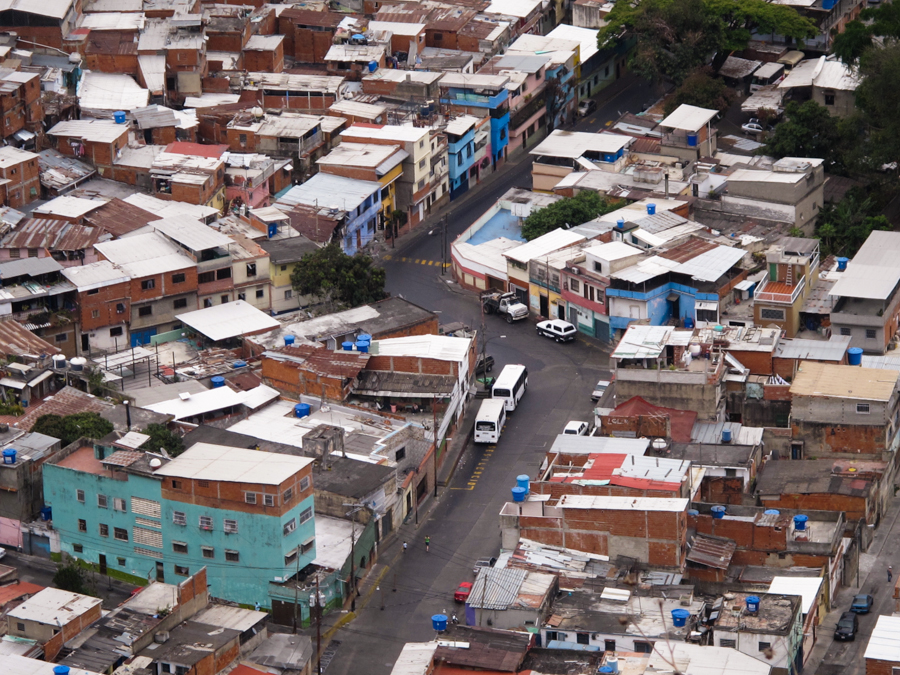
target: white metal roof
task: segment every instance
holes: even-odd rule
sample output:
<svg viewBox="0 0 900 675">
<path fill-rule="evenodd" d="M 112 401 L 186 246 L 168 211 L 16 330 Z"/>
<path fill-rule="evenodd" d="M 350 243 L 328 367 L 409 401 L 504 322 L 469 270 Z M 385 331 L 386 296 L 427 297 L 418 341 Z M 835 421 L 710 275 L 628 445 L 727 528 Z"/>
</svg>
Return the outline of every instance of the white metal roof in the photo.
<svg viewBox="0 0 900 675">
<path fill-rule="evenodd" d="M 57 215 L 78 218 L 106 204 L 108 200 L 97 200 L 71 196 L 72 195 L 63 195 L 52 200 L 34 209 L 33 213 L 38 217 L 42 215 Z"/>
<path fill-rule="evenodd" d="M 208 92 L 196 97 L 185 97 L 184 107 L 188 108 L 198 108 L 211 107 L 224 104 L 235 103 L 240 100 L 240 95 L 236 94 L 216 93 Z M 165 64 L 165 56 L 161 57 L 163 65 Z M 145 57 L 139 56 L 139 60 Z"/>
<path fill-rule="evenodd" d="M 101 600 L 93 597 L 54 588 L 46 588 L 8 612 L 8 616 L 19 619 L 28 620 L 43 624 L 65 625 L 100 604 Z"/>
<path fill-rule="evenodd" d="M 214 341 L 271 330 L 281 325 L 277 320 L 243 300 L 231 302 L 181 314 L 177 317 L 181 322 Z"/>
<path fill-rule="evenodd" d="M 606 153 L 615 153 L 631 144 L 633 137 L 609 133 L 596 133 L 556 130 L 536 147 L 531 150 L 529 154 L 557 157 L 574 158 L 580 157 L 587 151 Z"/>
<path fill-rule="evenodd" d="M 665 349 L 674 331 L 674 327 L 668 326 L 661 326 L 639 325 L 631 324 L 625 334 L 616 347 L 610 358 L 617 359 L 634 359 L 655 358 Z"/>
<path fill-rule="evenodd" d="M 442 72 L 418 71 L 412 71 L 384 68 L 377 70 L 373 73 L 368 74 L 362 79 L 367 80 L 381 80 L 391 82 L 403 82 L 408 81 L 423 84 L 430 84 L 440 79 L 443 74 Z M 414 24 L 404 24 L 407 25 L 416 25 Z"/>
<path fill-rule="evenodd" d="M 384 140 L 393 140 L 401 142 L 416 142 L 423 138 L 428 136 L 430 132 L 428 128 L 396 125 L 386 125 L 379 127 L 366 127 L 357 125 L 353 125 L 342 133 L 340 137 L 353 138 L 366 138 Z"/>
<path fill-rule="evenodd" d="M 580 62 L 584 63 L 594 56 L 599 51 L 597 43 L 597 29 L 584 28 L 566 24 L 560 24 L 548 33 L 547 37 L 552 38 L 577 41 L 580 46 Z"/>
<path fill-rule="evenodd" d="M 598 495 L 581 495 L 565 494 L 559 500 L 557 506 L 559 508 L 637 511 L 654 511 L 677 512 L 686 511 L 690 500 L 685 498 L 624 497 L 620 496 Z"/>
<path fill-rule="evenodd" d="M 312 564 L 328 569 L 335 570 L 342 569 L 350 555 L 353 542 L 353 530 L 357 540 L 364 530 L 363 526 L 346 519 L 332 517 L 316 513 L 315 522 L 315 548 L 316 556 Z"/>
<path fill-rule="evenodd" d="M 189 249 L 193 251 L 201 251 L 221 247 L 226 247 L 234 242 L 231 238 L 217 231 L 200 221 L 186 216 L 176 216 L 150 222 L 148 225 Z"/>
<path fill-rule="evenodd" d="M 542 0 L 494 0 L 482 11 L 486 14 L 509 16 L 520 18 L 526 18 L 541 7 Z"/>
<path fill-rule="evenodd" d="M 3 656 L 3 675 L 54 675 L 54 668 L 59 666 L 56 663 L 38 660 L 19 655 L 14 655 L 8 654 Z M 68 675 L 99 675 L 94 671 L 90 671 L 75 667 L 71 667 L 68 672 Z"/>
<path fill-rule="evenodd" d="M 593 246 L 583 250 L 584 253 L 605 261 L 614 261 L 636 255 L 640 255 L 643 252 L 639 249 L 620 241 L 616 241 Z"/>
<path fill-rule="evenodd" d="M 415 36 L 424 31 L 427 25 L 423 23 L 411 23 L 384 21 L 369 21 L 368 26 L 368 31 L 390 31 L 393 35 L 406 36 Z"/>
<path fill-rule="evenodd" d="M 640 283 L 661 275 L 675 269 L 680 265 L 675 261 L 657 256 L 653 256 L 639 261 L 635 264 L 613 273 L 610 276 L 614 278 L 634 283 Z"/>
<path fill-rule="evenodd" d="M 473 74 L 450 72 L 446 72 L 439 82 L 441 87 L 469 88 L 474 89 L 482 88 L 495 89 L 500 89 L 505 87 L 510 78 L 506 75 Z"/>
<path fill-rule="evenodd" d="M 268 620 L 268 613 L 231 606 L 209 604 L 207 608 L 200 611 L 191 618 L 197 623 L 237 630 L 243 632 L 251 629 L 263 622 Z M 146 589 L 137 595 L 139 596 L 146 593 Z"/>
<path fill-rule="evenodd" d="M 581 241 L 586 241 L 585 236 L 560 228 L 543 235 L 523 245 L 510 250 L 503 255 L 508 259 L 526 264 L 530 261 L 549 254 L 560 249 L 569 247 Z"/>
<path fill-rule="evenodd" d="M 820 88 L 849 91 L 855 91 L 859 84 L 861 79 L 858 73 L 848 67 L 840 61 L 828 60 L 824 56 L 820 58 L 819 67 L 813 81 L 813 85 Z"/>
<path fill-rule="evenodd" d="M 357 116 L 364 117 L 368 119 L 375 119 L 383 115 L 386 111 L 386 106 L 345 99 L 330 106 L 329 110 L 335 112 L 345 115 Z"/>
<path fill-rule="evenodd" d="M 79 291 L 85 291 L 106 286 L 129 281 L 130 277 L 125 271 L 107 260 L 103 260 L 86 265 L 63 268 L 62 273 Z"/>
<path fill-rule="evenodd" d="M 0 168 L 7 168 L 32 159 L 38 159 L 39 155 L 11 146 L 2 146 L 0 149 Z"/>
<path fill-rule="evenodd" d="M 181 251 L 177 246 L 155 231 L 126 238 L 95 244 L 95 249 L 112 262 L 118 265 L 134 279 L 197 266 L 195 262 Z"/>
<path fill-rule="evenodd" d="M 277 200 L 279 204 L 291 206 L 297 204 L 348 211 L 353 211 L 363 203 L 368 198 L 380 190 L 381 186 L 379 182 L 349 178 L 342 176 L 325 173 L 317 173 L 304 183 L 295 186 Z"/>
<path fill-rule="evenodd" d="M 342 45 L 332 45 L 324 57 L 325 62 L 333 61 L 350 62 L 363 62 L 377 61 L 383 56 L 385 51 L 383 46 L 377 45 L 356 45 L 344 44 Z"/>
<path fill-rule="evenodd" d="M 768 62 L 762 64 L 754 73 L 754 77 L 766 78 L 770 77 L 783 70 L 784 70 L 784 65 L 776 62 Z"/>
<path fill-rule="evenodd" d="M 475 117 L 470 115 L 464 115 L 453 119 L 447 123 L 445 130 L 447 133 L 459 136 L 463 135 L 475 126 L 479 120 Z"/>
<path fill-rule="evenodd" d="M 149 91 L 154 92 L 162 92 L 165 88 L 165 72 L 166 64 L 164 55 L 150 54 L 138 54 L 138 61 L 139 71 Z"/>
<path fill-rule="evenodd" d="M 377 340 L 372 343 L 371 353 L 383 356 L 407 356 L 427 358 L 454 362 L 458 363 L 467 360 L 471 339 L 437 335 L 421 335 L 415 336 L 389 338 Z"/>
<path fill-rule="evenodd" d="M 14 10 L 28 14 L 32 14 L 49 17 L 57 19 L 63 19 L 69 11 L 73 4 L 74 0 L 42 0 L 38 2 L 34 0 L 0 0 L 0 11 Z"/>
<path fill-rule="evenodd" d="M 424 643 L 406 643 L 394 664 L 391 675 L 426 675 L 431 672 L 434 654 L 438 646 L 437 642 L 426 642 Z"/>
<path fill-rule="evenodd" d="M 659 125 L 663 127 L 695 132 L 699 130 L 715 117 L 718 111 L 685 104 L 681 104 L 674 112 L 664 119 Z"/>
<path fill-rule="evenodd" d="M 503 254 L 512 249 L 522 245 L 521 241 L 516 241 L 501 237 L 474 246 L 466 242 L 460 242 L 452 244 L 453 249 L 456 253 L 455 257 L 464 267 L 502 279 L 507 279 L 507 261 Z"/>
<path fill-rule="evenodd" d="M 128 111 L 138 108 L 147 106 L 149 101 L 149 90 L 140 87 L 130 75 L 87 71 L 78 85 L 78 91 L 79 103 L 83 109 L 115 111 L 121 110 Z"/>
<path fill-rule="evenodd" d="M 159 216 L 164 219 L 182 215 L 200 220 L 204 220 L 219 213 L 216 208 L 203 205 L 196 205 L 178 201 L 171 201 L 161 200 L 152 196 L 139 193 L 136 193 L 122 200 L 132 205 Z"/>
<path fill-rule="evenodd" d="M 806 179 L 806 174 L 801 172 L 787 172 L 771 171 L 756 169 L 737 169 L 728 175 L 726 180 L 730 183 L 744 182 L 777 183 L 794 184 Z"/>
<path fill-rule="evenodd" d="M 568 434 L 558 434 L 551 447 L 550 453 L 586 455 L 597 454 L 619 454 L 643 456 L 650 444 L 650 438 L 625 438 L 594 436 L 584 436 Z"/>
<path fill-rule="evenodd" d="M 205 443 L 198 443 L 154 472 L 158 475 L 204 480 L 271 485 L 280 485 L 313 462 L 311 458 L 230 447 Z"/>
<path fill-rule="evenodd" d="M 243 405 L 244 399 L 241 393 L 237 392 L 226 386 L 222 386 L 190 394 L 186 399 L 180 395 L 173 398 L 142 406 L 146 409 L 163 414 L 172 415 L 176 421 L 235 406 Z"/>
<path fill-rule="evenodd" d="M 891 662 L 900 663 L 900 616 L 880 615 L 869 639 L 864 658 Z"/>
<path fill-rule="evenodd" d="M 246 76 L 253 86 L 277 90 L 305 91 L 319 91 L 333 93 L 337 93 L 344 81 L 344 77 L 306 74 L 249 72 Z"/>
<path fill-rule="evenodd" d="M 243 48 L 246 51 L 275 51 L 284 40 L 284 35 L 260 35 L 252 35 Z"/>
<path fill-rule="evenodd" d="M 70 138 L 78 138 L 90 142 L 102 142 L 111 143 L 124 135 L 127 136 L 128 126 L 124 124 L 117 124 L 111 120 L 102 120 L 91 119 L 87 120 L 75 120 L 60 122 L 47 132 L 50 136 L 58 136 Z"/>
<path fill-rule="evenodd" d="M 889 298 L 900 281 L 900 267 L 897 263 L 900 258 L 900 233 L 887 231 L 873 231 L 848 265 L 846 269 L 829 292 L 830 296 L 883 300 Z"/>
<path fill-rule="evenodd" d="M 742 260 L 749 253 L 745 250 L 737 247 L 717 246 L 716 248 L 706 251 L 691 259 L 680 264 L 674 271 L 681 274 L 689 275 L 694 279 L 706 281 L 714 281 L 723 275 L 732 267 Z"/>
<path fill-rule="evenodd" d="M 145 20 L 144 14 L 141 12 L 130 13 L 120 12 L 107 12 L 105 13 L 90 13 L 82 15 L 79 27 L 86 29 L 97 31 L 138 31 L 143 28 Z"/>
<path fill-rule="evenodd" d="M 808 614 L 815 604 L 817 598 L 823 581 L 823 577 L 790 577 L 776 576 L 772 580 L 769 588 L 767 592 L 771 594 L 792 595 L 800 595 L 802 599 L 801 609 L 803 614 Z"/>
<path fill-rule="evenodd" d="M 408 153 L 397 146 L 374 144 L 366 144 L 347 142 L 343 142 L 336 146 L 325 156 L 316 161 L 319 165 L 334 165 L 350 167 L 361 167 L 373 169 L 380 166 L 388 160 L 392 160 L 388 171 L 408 157 Z"/>
</svg>

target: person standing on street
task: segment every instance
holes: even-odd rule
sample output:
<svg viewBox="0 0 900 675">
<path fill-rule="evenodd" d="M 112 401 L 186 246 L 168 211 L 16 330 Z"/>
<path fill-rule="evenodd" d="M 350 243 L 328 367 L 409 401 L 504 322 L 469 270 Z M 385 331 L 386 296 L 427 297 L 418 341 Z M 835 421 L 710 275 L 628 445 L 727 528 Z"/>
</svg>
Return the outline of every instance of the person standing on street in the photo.
<svg viewBox="0 0 900 675">
<path fill-rule="evenodd" d="M 892 582 L 892 575 L 893 577 L 892 570 L 892 566 L 889 566 L 887 572 L 888 581 L 889 583 Z"/>
<path fill-rule="evenodd" d="M 407 549 L 408 545 L 406 541 L 403 541 L 403 546 L 402 544 L 403 552 L 405 553 Z"/>
<path fill-rule="evenodd" d="M 426 535 L 424 539 L 425 542 L 426 552 L 428 552 L 430 547 L 430 536 Z"/>
</svg>

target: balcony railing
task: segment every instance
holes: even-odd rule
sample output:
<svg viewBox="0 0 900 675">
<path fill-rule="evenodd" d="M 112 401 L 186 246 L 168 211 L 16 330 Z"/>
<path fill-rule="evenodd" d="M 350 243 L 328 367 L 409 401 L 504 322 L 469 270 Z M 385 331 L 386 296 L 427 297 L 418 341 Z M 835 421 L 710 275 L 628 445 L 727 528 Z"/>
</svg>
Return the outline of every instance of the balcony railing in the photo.
<svg viewBox="0 0 900 675">
<path fill-rule="evenodd" d="M 777 286 L 768 280 L 764 281 L 762 287 L 754 293 L 754 300 L 761 302 L 770 302 L 782 304 L 793 304 L 804 289 L 806 283 L 805 278 L 801 278 L 799 282 L 793 286 L 790 294 L 781 290 L 774 290 L 777 288 L 783 288 L 786 284 L 777 282 Z"/>
</svg>

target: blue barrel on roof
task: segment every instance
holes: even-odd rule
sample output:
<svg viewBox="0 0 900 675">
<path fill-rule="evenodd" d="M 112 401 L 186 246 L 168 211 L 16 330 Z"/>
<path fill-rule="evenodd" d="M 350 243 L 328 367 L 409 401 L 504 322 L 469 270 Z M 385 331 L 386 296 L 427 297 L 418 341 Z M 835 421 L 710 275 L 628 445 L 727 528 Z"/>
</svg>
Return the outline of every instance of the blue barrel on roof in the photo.
<svg viewBox="0 0 900 675">
<path fill-rule="evenodd" d="M 656 204 L 654 203 L 648 203 L 646 206 L 647 214 L 650 215 L 655 215 L 656 209 Z"/>
<path fill-rule="evenodd" d="M 800 514 L 793 517 L 794 526 L 796 530 L 801 531 L 806 530 L 808 518 L 808 516 Z"/>
<path fill-rule="evenodd" d="M 3 450 L 2 455 L 2 460 L 3 464 L 16 464 L 17 451 L 12 448 L 8 448 Z"/>
<path fill-rule="evenodd" d="M 604 665 L 599 668 L 598 672 L 600 673 L 607 674 L 611 674 L 615 672 L 612 667 L 608 665 Z"/>
<path fill-rule="evenodd" d="M 346 341 L 342 342 L 342 349 L 345 351 L 352 351 L 353 349 L 354 343 L 350 341 Z"/>
<path fill-rule="evenodd" d="M 848 361 L 849 365 L 856 366 L 861 366 L 861 362 L 863 353 L 863 349 L 859 348 L 849 348 L 847 351 L 848 357 Z"/>
<path fill-rule="evenodd" d="M 525 501 L 528 490 L 522 487 L 516 487 L 512 488 L 512 497 L 514 502 L 520 503 Z"/>
<path fill-rule="evenodd" d="M 687 515 L 695 517 L 699 515 L 699 511 L 695 509 L 690 509 L 687 511 Z"/>
<path fill-rule="evenodd" d="M 723 518 L 726 512 L 726 507 L 722 505 L 716 505 L 711 508 L 712 518 L 719 519 Z"/>
<path fill-rule="evenodd" d="M 368 69 L 370 73 L 377 71 L 378 65 L 377 61 L 373 60 L 368 63 Z"/>
<path fill-rule="evenodd" d="M 675 609 L 671 611 L 672 619 L 674 627 L 684 627 L 688 618 L 690 617 L 690 613 L 688 610 L 680 609 Z"/>
<path fill-rule="evenodd" d="M 530 485 L 530 477 L 526 474 L 522 474 L 517 476 L 516 481 L 517 483 L 517 487 L 521 487 L 529 491 Z"/>
<path fill-rule="evenodd" d="M 780 515 L 780 511 L 776 509 L 768 509 L 764 511 L 764 515 L 767 515 L 776 516 Z"/>
<path fill-rule="evenodd" d="M 687 329 L 693 329 L 694 327 L 694 320 L 693 318 L 688 316 L 684 318 L 684 328 Z"/>
<path fill-rule="evenodd" d="M 52 507 L 48 506 L 46 506 L 40 509 L 41 521 L 48 521 L 52 520 Z"/>
<path fill-rule="evenodd" d="M 730 443 L 732 439 L 732 431 L 724 427 L 722 431 L 721 439 L 723 443 Z"/>
<path fill-rule="evenodd" d="M 746 599 L 746 607 L 748 612 L 753 613 L 758 612 L 759 608 L 760 601 L 759 597 L 755 596 L 748 596 Z"/>
<path fill-rule="evenodd" d="M 372 334 L 362 333 L 357 336 L 357 340 L 363 341 L 367 341 L 371 342 L 372 338 Z"/>
<path fill-rule="evenodd" d="M 295 341 L 295 336 L 291 335 L 285 335 L 284 338 L 284 344 L 287 346 L 293 345 Z"/>
<path fill-rule="evenodd" d="M 357 341 L 356 346 L 356 351 L 363 353 L 368 353 L 370 343 Z"/>
<path fill-rule="evenodd" d="M 436 614 L 431 617 L 432 621 L 433 629 L 439 632 L 443 632 L 447 630 L 448 617 L 443 614 Z"/>
<path fill-rule="evenodd" d="M 849 263 L 849 258 L 845 257 L 838 257 L 837 260 L 838 267 L 838 271 L 845 271 L 847 267 L 848 261 Z"/>
<path fill-rule="evenodd" d="M 697 147 L 698 143 L 698 133 L 687 133 L 687 141 L 688 147 Z"/>
<path fill-rule="evenodd" d="M 114 111 L 114 120 L 116 124 L 124 124 L 126 121 L 126 111 Z"/>
<path fill-rule="evenodd" d="M 68 675 L 70 671 L 70 667 L 63 665 L 57 665 L 53 667 L 53 671 L 54 675 Z"/>
<path fill-rule="evenodd" d="M 236 369 L 242 368 L 247 366 L 247 362 L 242 360 L 238 360 L 234 362 L 233 363 L 233 368 Z"/>
<path fill-rule="evenodd" d="M 215 376 L 211 378 L 211 383 L 213 388 L 217 388 L 225 386 L 225 378 L 222 376 Z"/>
<path fill-rule="evenodd" d="M 294 406 L 294 412 L 296 418 L 303 418 L 309 416 L 311 413 L 311 408 L 310 404 L 303 403 L 299 403 Z"/>
</svg>

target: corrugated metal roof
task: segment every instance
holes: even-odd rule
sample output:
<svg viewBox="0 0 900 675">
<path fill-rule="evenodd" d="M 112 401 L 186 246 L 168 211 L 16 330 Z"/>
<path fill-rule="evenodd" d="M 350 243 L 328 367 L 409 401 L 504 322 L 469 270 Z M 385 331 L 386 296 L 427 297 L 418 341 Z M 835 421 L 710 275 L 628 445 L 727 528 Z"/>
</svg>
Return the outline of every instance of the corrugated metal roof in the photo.
<svg viewBox="0 0 900 675">
<path fill-rule="evenodd" d="M 543 235 L 523 245 L 510 250 L 503 254 L 507 259 L 526 264 L 532 260 L 540 258 L 560 249 L 567 248 L 585 240 L 585 236 L 560 228 Z"/>
<path fill-rule="evenodd" d="M 686 511 L 690 501 L 686 498 L 627 497 L 600 495 L 578 495 L 566 494 L 561 497 L 557 504 L 557 508 L 565 508 L 591 510 L 656 511 L 667 512 L 681 512 Z"/>
<path fill-rule="evenodd" d="M 0 353 L 9 356 L 38 356 L 42 354 L 56 354 L 61 352 L 58 348 L 42 339 L 14 320 L 0 321 Z"/>
<path fill-rule="evenodd" d="M 852 399 L 889 401 L 895 391 L 900 373 L 895 371 L 864 368 L 846 365 L 838 365 L 809 361 L 805 361 L 800 364 L 789 391 L 794 396 L 831 397 Z"/>
<path fill-rule="evenodd" d="M 755 446 L 761 443 L 764 430 L 762 427 L 748 427 L 736 422 L 695 422 L 691 431 L 691 443 L 714 445 L 721 444 L 723 430 L 730 430 L 732 435 L 732 445 L 748 445 Z"/>
<path fill-rule="evenodd" d="M 151 227 L 187 248 L 196 252 L 222 247 L 226 247 L 234 242 L 227 236 L 217 231 L 200 221 L 182 216 L 153 221 L 149 223 Z"/>
<path fill-rule="evenodd" d="M 38 159 L 41 173 L 40 178 L 42 185 L 50 189 L 60 190 L 92 176 L 97 172 L 94 168 L 71 157 L 67 157 L 52 149 L 48 149 L 41 152 Z"/>
<path fill-rule="evenodd" d="M 885 300 L 890 297 L 900 280 L 900 266 L 896 263 L 900 255 L 900 233 L 887 231 L 873 231 L 859 250 L 832 288 L 829 295 L 833 296 Z"/>
<path fill-rule="evenodd" d="M 278 199 L 277 203 L 288 207 L 297 204 L 334 209 L 341 211 L 353 211 L 374 194 L 380 190 L 381 186 L 379 182 L 355 179 L 324 173 L 318 173 L 301 185 L 296 185 Z"/>
<path fill-rule="evenodd" d="M 78 90 L 79 103 L 83 109 L 101 111 L 116 111 L 121 110 L 128 111 L 141 107 L 147 106 L 149 98 L 149 90 L 140 87 L 130 75 L 113 73 L 106 73 L 86 71 L 79 83 Z"/>
<path fill-rule="evenodd" d="M 791 359 L 823 361 L 833 361 L 838 362 L 842 360 L 850 343 L 850 336 L 833 335 L 831 339 L 827 341 L 806 339 L 792 339 L 780 341 L 775 347 L 774 357 Z"/>
<path fill-rule="evenodd" d="M 498 610 L 505 610 L 513 605 L 521 590 L 527 574 L 527 570 L 515 568 L 499 568 L 484 567 L 480 569 L 466 604 L 474 608 Z"/>
<path fill-rule="evenodd" d="M 697 533 L 691 543 L 689 552 L 686 556 L 687 561 L 713 568 L 724 570 L 728 568 L 737 546 L 734 540 Z"/>
<path fill-rule="evenodd" d="M 381 339 L 372 342 L 370 353 L 374 355 L 389 356 L 408 356 L 448 361 L 459 363 L 467 359 L 472 339 L 435 335 L 422 335 Z"/>
<path fill-rule="evenodd" d="M 34 209 L 33 212 L 36 215 L 57 215 L 76 218 L 86 215 L 87 213 L 104 205 L 107 200 L 103 199 L 89 199 L 71 196 L 72 195 L 64 195 L 55 198 Z"/>
<path fill-rule="evenodd" d="M 877 618 L 877 622 L 869 638 L 865 653 L 865 658 L 882 661 L 900 663 L 900 617 L 883 615 Z"/>
<path fill-rule="evenodd" d="M 782 576 L 778 577 L 774 577 L 767 592 L 771 594 L 792 595 L 800 595 L 802 599 L 802 603 L 801 610 L 803 614 L 808 614 L 814 606 L 819 594 L 823 581 L 823 577 L 805 577 L 795 576 L 785 577 Z"/>
<path fill-rule="evenodd" d="M 281 325 L 277 320 L 243 300 L 231 302 L 180 314 L 178 320 L 210 339 L 216 341 L 272 330 Z"/>
<path fill-rule="evenodd" d="M 680 274 L 688 275 L 693 279 L 705 281 L 715 281 L 737 264 L 749 253 L 745 250 L 737 247 L 717 246 L 716 248 L 706 251 L 679 265 L 674 271 Z"/>
<path fill-rule="evenodd" d="M 156 475 L 240 483 L 251 483 L 267 485 L 279 485 L 311 464 L 314 461 L 310 458 L 202 443 L 197 443 L 180 455 L 156 471 Z M 209 393 L 227 391 L 238 396 L 225 386 L 208 391 Z"/>
<path fill-rule="evenodd" d="M 682 104 L 671 114 L 660 122 L 661 127 L 669 128 L 694 132 L 698 131 L 715 117 L 719 111 L 699 107 L 686 104 Z"/>
<path fill-rule="evenodd" d="M 528 154 L 539 156 L 561 157 L 575 159 L 589 151 L 613 154 L 626 147 L 633 141 L 633 137 L 610 133 L 594 133 L 571 131 L 555 130 L 543 141 Z"/>
<path fill-rule="evenodd" d="M 97 243 L 94 248 L 108 259 L 118 265 L 130 276 L 135 279 L 196 266 L 195 262 L 163 236 L 155 232 L 151 232 L 113 241 Z"/>
<path fill-rule="evenodd" d="M 59 262 L 51 257 L 37 257 L 35 258 L 26 258 L 8 261 L 0 264 L 0 278 L 7 280 L 26 275 L 34 277 L 50 273 L 57 272 L 63 269 Z"/>
</svg>

